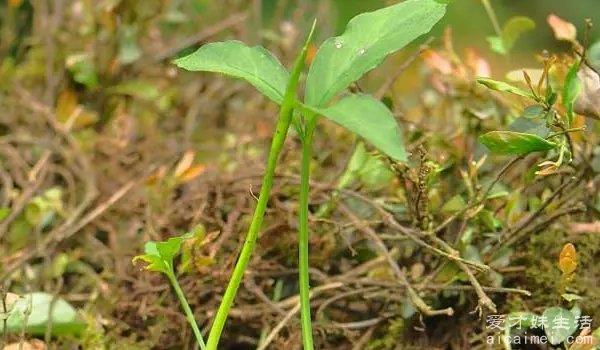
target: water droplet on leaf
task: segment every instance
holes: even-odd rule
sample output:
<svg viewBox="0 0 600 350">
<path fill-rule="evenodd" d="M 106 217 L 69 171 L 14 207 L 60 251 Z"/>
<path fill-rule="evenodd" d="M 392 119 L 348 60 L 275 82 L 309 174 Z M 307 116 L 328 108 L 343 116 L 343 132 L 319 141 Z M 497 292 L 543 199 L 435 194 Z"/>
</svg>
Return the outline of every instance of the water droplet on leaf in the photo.
<svg viewBox="0 0 600 350">
<path fill-rule="evenodd" d="M 343 42 L 341 41 L 336 41 L 334 44 L 334 45 L 337 49 L 341 49 L 343 46 Z"/>
</svg>

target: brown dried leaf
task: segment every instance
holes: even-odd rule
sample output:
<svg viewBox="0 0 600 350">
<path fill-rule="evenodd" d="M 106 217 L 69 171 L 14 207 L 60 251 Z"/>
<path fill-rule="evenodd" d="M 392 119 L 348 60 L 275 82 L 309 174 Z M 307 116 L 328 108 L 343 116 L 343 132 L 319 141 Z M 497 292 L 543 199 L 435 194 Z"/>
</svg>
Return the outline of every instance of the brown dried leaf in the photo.
<svg viewBox="0 0 600 350">
<path fill-rule="evenodd" d="M 203 173 L 206 169 L 206 165 L 198 164 L 200 165 L 196 165 L 189 168 L 185 171 L 179 176 L 178 177 L 178 181 L 181 183 L 186 183 L 192 180 Z"/>
<path fill-rule="evenodd" d="M 8 292 L 7 294 L 6 292 L 4 299 L 2 303 L 0 303 L 0 312 L 6 312 L 10 310 L 15 302 L 20 298 L 19 295 L 12 293 Z M 6 310 L 4 310 L 4 307 L 6 307 Z"/>
<path fill-rule="evenodd" d="M 191 150 L 187 150 L 178 163 L 174 171 L 174 176 L 176 177 L 180 177 L 185 171 L 189 169 L 193 162 L 195 156 L 195 152 Z"/>
<path fill-rule="evenodd" d="M 570 227 L 571 231 L 574 233 L 591 233 L 600 234 L 600 221 L 594 221 L 596 222 L 584 223 L 572 223 Z"/>
<path fill-rule="evenodd" d="M 582 86 L 581 91 L 576 99 L 574 109 L 575 113 L 583 115 L 587 117 L 600 120 L 600 76 L 596 72 L 585 65 L 582 65 L 582 67 L 577 74 Z"/>
<path fill-rule="evenodd" d="M 599 342 L 595 336 L 590 334 L 592 329 L 585 327 L 577 337 L 573 343 L 569 348 L 569 350 L 591 350 L 595 349 Z"/>
</svg>

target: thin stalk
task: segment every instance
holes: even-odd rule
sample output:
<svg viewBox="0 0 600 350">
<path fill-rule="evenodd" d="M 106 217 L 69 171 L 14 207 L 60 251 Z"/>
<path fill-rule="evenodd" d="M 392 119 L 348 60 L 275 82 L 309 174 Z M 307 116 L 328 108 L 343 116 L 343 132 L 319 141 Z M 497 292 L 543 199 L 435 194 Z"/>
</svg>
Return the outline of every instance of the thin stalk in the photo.
<svg viewBox="0 0 600 350">
<path fill-rule="evenodd" d="M 547 136 L 547 139 L 553 138 L 561 135 L 573 132 L 585 131 L 586 129 L 586 127 L 584 125 L 583 127 L 579 127 L 567 129 L 564 129 L 560 131 L 553 133 Z"/>
<path fill-rule="evenodd" d="M 316 124 L 316 114 L 308 116 L 305 132 L 302 136 L 302 152 L 300 181 L 299 208 L 299 281 L 301 313 L 301 323 L 303 350 L 313 350 L 314 346 L 313 343 L 311 319 L 309 273 L 309 237 L 308 216 L 310 168 L 310 164 L 312 156 L 313 135 Z"/>
<path fill-rule="evenodd" d="M 274 178 L 277 161 L 287 135 L 296 102 L 296 92 L 300 74 L 304 67 L 308 45 L 314 32 L 315 24 L 314 25 L 300 54 L 296 59 L 292 73 L 289 80 L 281 107 L 274 135 L 272 141 L 266 169 L 263 179 L 258 201 L 246 238 L 235 267 L 212 325 L 207 342 L 207 350 L 216 350 L 231 307 L 255 246 L 263 220 Z"/>
<path fill-rule="evenodd" d="M 206 348 L 203 338 L 188 302 L 183 292 L 173 271 L 167 274 L 169 280 L 174 289 L 188 321 L 192 329 L 198 343 L 200 347 L 200 349 L 205 350 Z"/>
<path fill-rule="evenodd" d="M 498 20 L 489 0 L 482 0 L 482 3 L 490 20 L 491 21 L 497 36 L 500 37 L 502 33 L 502 29 L 500 27 Z"/>
</svg>

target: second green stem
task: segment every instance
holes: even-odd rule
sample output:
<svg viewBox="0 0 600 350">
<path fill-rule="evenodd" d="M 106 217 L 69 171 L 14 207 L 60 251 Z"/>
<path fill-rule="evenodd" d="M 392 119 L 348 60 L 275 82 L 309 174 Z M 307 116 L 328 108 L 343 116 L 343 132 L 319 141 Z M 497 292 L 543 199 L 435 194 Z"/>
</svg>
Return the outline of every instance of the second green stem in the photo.
<svg viewBox="0 0 600 350">
<path fill-rule="evenodd" d="M 308 217 L 309 213 L 308 208 L 309 203 L 310 177 L 310 166 L 312 155 L 312 150 L 313 136 L 316 123 L 316 115 L 310 115 L 307 119 L 307 123 L 306 128 L 302 137 L 302 149 L 300 190 L 299 201 L 299 281 L 301 312 L 301 325 L 303 346 L 304 350 L 312 350 L 314 347 L 313 343 L 311 317 L 310 296 L 309 261 L 309 230 Z"/>
<path fill-rule="evenodd" d="M 192 311 L 182 289 L 181 288 L 175 275 L 173 268 L 171 266 L 171 272 L 166 275 L 175 291 L 178 298 L 183 309 L 187 319 L 192 329 L 201 350 L 205 350 L 206 348 L 202 335 L 195 319 Z"/>
</svg>

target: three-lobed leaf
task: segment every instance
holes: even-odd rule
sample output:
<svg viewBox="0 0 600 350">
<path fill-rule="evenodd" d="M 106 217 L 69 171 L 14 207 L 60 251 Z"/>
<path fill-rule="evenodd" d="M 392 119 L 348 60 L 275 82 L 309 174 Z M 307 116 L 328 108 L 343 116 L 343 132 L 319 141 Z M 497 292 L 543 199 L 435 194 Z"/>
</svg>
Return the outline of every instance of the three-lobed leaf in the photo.
<svg viewBox="0 0 600 350">
<path fill-rule="evenodd" d="M 510 131 L 492 131 L 480 136 L 479 141 L 483 144 L 493 153 L 505 155 L 525 155 L 534 152 L 551 150 L 557 146 L 556 144 L 546 140 L 536 135 Z"/>
<path fill-rule="evenodd" d="M 173 61 L 179 67 L 191 71 L 202 71 L 215 72 L 246 80 L 266 96 L 278 104 L 282 103 L 289 76 L 288 72 L 274 56 L 267 50 L 261 46 L 250 47 L 239 41 L 228 41 L 206 44 L 191 54 Z"/>
<path fill-rule="evenodd" d="M 358 94 L 354 94 L 343 98 L 335 104 L 326 108 L 320 108 L 312 106 L 303 106 L 309 109 L 314 113 L 322 115 L 331 120 L 362 137 L 372 144 L 381 151 L 397 161 L 407 161 L 406 152 L 403 145 L 400 129 L 392 114 L 382 102 L 368 95 Z"/>
<path fill-rule="evenodd" d="M 313 106 L 323 107 L 338 93 L 381 63 L 386 56 L 402 48 L 413 40 L 426 33 L 441 19 L 445 12 L 446 4 L 438 0 L 407 0 L 407 1 L 375 11 L 358 15 L 350 21 L 345 31 L 341 36 L 330 38 L 322 44 L 317 53 L 310 68 L 306 84 L 306 103 Z"/>
<path fill-rule="evenodd" d="M 173 272 L 173 259 L 180 252 L 183 240 L 193 237 L 191 232 L 180 236 L 170 238 L 166 241 L 159 242 L 151 241 L 147 242 L 144 247 L 144 254 L 134 257 L 132 261 L 135 262 L 139 260 L 146 262 L 145 270 L 159 272 L 169 275 Z"/>
</svg>

